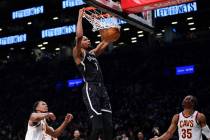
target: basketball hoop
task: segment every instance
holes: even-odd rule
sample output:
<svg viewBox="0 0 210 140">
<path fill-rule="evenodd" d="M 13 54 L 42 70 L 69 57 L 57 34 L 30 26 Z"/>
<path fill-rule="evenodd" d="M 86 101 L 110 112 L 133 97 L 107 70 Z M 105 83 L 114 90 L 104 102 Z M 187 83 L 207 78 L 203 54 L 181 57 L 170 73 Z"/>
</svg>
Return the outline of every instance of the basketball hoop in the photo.
<svg viewBox="0 0 210 140">
<path fill-rule="evenodd" d="M 92 30 L 93 32 L 105 29 L 114 28 L 120 28 L 119 24 L 118 23 L 116 18 L 107 13 L 105 14 L 101 11 L 93 7 L 87 7 L 85 8 L 84 9 L 84 15 L 83 17 L 87 20 L 88 20 L 89 23 L 92 24 L 93 28 Z"/>
</svg>

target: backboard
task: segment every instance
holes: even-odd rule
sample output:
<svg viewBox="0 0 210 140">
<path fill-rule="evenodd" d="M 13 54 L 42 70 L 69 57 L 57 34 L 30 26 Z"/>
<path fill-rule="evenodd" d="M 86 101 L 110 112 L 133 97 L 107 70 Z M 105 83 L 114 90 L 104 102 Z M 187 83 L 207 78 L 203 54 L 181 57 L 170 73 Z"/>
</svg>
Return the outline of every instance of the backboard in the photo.
<svg viewBox="0 0 210 140">
<path fill-rule="evenodd" d="M 196 0 L 121 0 L 121 5 L 124 12 L 129 13 L 138 13 L 144 11 L 152 10 L 165 7 L 169 6 L 178 5 L 183 3 L 187 3 L 195 1 Z"/>
<path fill-rule="evenodd" d="M 111 0 L 84 0 L 84 2 L 101 10 L 105 12 L 110 13 L 124 20 L 130 24 L 136 27 L 148 32 L 153 33 L 153 24 L 152 17 L 153 19 L 152 12 L 150 11 L 146 11 L 142 13 L 139 13 L 131 14 L 123 12 L 120 2 L 118 2 Z"/>
</svg>

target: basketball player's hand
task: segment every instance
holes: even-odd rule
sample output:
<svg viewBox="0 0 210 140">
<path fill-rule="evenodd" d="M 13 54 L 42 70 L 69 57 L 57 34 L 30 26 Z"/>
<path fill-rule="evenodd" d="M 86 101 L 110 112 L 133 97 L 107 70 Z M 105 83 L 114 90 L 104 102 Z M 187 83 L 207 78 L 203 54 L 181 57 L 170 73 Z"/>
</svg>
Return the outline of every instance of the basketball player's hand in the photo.
<svg viewBox="0 0 210 140">
<path fill-rule="evenodd" d="M 152 140 L 159 140 L 157 136 L 154 136 L 156 137 L 149 139 Z"/>
<path fill-rule="evenodd" d="M 79 18 L 83 18 L 84 13 L 84 9 L 80 9 L 79 12 Z"/>
<path fill-rule="evenodd" d="M 56 116 L 51 112 L 49 112 L 48 114 L 49 120 L 50 118 L 53 122 L 54 121 L 56 120 Z"/>
<path fill-rule="evenodd" d="M 66 117 L 65 115 L 65 120 L 63 120 L 67 123 L 71 122 L 72 118 L 73 120 L 73 115 L 69 113 L 67 113 Z"/>
</svg>

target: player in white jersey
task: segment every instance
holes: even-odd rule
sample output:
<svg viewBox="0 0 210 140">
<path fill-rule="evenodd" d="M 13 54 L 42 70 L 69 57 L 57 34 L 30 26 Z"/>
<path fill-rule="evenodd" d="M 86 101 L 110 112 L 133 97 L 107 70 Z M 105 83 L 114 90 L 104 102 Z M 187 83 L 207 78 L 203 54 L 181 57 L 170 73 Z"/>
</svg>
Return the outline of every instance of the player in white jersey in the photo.
<svg viewBox="0 0 210 140">
<path fill-rule="evenodd" d="M 150 140 L 169 140 L 173 135 L 176 130 L 177 126 L 178 128 L 179 140 L 202 140 L 202 134 L 205 135 L 208 140 L 210 140 L 210 130 L 207 124 L 206 123 L 206 118 L 204 114 L 197 111 L 195 111 L 195 108 L 197 101 L 195 97 L 191 95 L 189 95 L 185 97 L 182 103 L 184 111 L 182 112 L 173 116 L 171 124 L 167 131 L 161 136 L 159 137 L 153 138 Z"/>
<path fill-rule="evenodd" d="M 48 135 L 45 131 L 44 136 L 45 139 L 43 140 L 58 140 L 58 139 L 53 137 L 49 135 Z M 53 131 L 54 131 L 53 127 L 48 127 Z"/>
<path fill-rule="evenodd" d="M 43 101 L 37 101 L 34 105 L 34 112 L 32 113 L 28 122 L 28 127 L 26 135 L 25 140 L 47 140 L 47 135 L 51 136 L 52 137 L 56 138 L 61 135 L 61 134 L 65 128 L 71 121 L 73 118 L 73 116 L 72 115 L 68 113 L 65 118 L 63 122 L 58 128 L 54 130 L 49 127 L 45 119 L 50 119 L 54 121 L 56 118 L 54 114 L 50 112 L 48 112 L 48 108 L 47 104 Z"/>
</svg>

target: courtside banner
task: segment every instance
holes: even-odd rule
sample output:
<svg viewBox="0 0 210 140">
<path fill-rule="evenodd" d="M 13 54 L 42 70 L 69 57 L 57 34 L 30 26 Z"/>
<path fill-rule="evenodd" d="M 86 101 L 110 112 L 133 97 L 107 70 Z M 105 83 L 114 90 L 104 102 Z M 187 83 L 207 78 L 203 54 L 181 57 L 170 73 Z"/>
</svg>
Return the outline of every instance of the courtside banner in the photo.
<svg viewBox="0 0 210 140">
<path fill-rule="evenodd" d="M 143 11 L 152 10 L 164 7 L 186 3 L 196 1 L 194 0 L 121 0 L 121 5 L 124 12 L 131 13 L 138 13 Z"/>
</svg>

